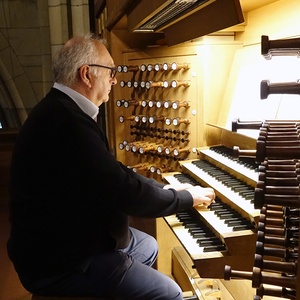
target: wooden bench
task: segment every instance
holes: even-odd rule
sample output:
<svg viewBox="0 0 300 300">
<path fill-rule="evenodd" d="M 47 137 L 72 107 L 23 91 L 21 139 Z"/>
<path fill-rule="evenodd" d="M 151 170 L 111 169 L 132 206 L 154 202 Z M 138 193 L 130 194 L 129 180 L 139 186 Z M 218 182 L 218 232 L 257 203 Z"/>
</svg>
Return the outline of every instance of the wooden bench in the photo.
<svg viewBox="0 0 300 300">
<path fill-rule="evenodd" d="M 66 297 L 60 296 L 62 297 L 54 296 L 44 296 L 32 295 L 32 296 L 31 300 L 112 300 L 112 298 L 108 298 L 94 297 L 74 297 L 76 296 L 70 297 Z"/>
</svg>

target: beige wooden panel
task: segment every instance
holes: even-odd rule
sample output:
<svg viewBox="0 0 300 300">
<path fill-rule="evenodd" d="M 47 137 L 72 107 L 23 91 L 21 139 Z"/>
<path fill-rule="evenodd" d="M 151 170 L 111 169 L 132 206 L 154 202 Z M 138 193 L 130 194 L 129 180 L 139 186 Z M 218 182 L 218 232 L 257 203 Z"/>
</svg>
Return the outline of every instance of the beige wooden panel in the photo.
<svg viewBox="0 0 300 300">
<path fill-rule="evenodd" d="M 140 143 L 153 146 L 161 145 L 165 147 L 185 149 L 189 148 L 189 152 L 182 152 L 179 156 L 180 160 L 197 157 L 196 147 L 206 146 L 205 125 L 208 121 L 213 123 L 217 121 L 223 95 L 226 88 L 226 80 L 229 74 L 231 65 L 236 49 L 240 48 L 240 43 L 235 43 L 231 37 L 208 37 L 197 42 L 184 44 L 174 47 L 161 47 L 138 50 L 127 49 L 118 38 L 114 35 L 110 44 L 114 45 L 114 40 L 118 40 L 116 44 L 123 49 L 122 54 L 118 53 L 114 58 L 117 65 L 138 66 L 152 64 L 175 63 L 179 64 L 188 63 L 191 68 L 172 71 L 162 71 L 117 73 L 118 85 L 113 88 L 113 99 L 111 100 L 109 113 L 112 117 L 109 125 L 115 128 L 114 144 L 117 158 L 127 165 L 131 166 L 150 164 L 143 170 L 139 170 L 142 174 L 159 179 L 159 175 L 149 172 L 149 165 L 168 167 L 168 171 L 176 171 L 179 166 L 176 158 L 155 155 L 141 155 L 119 149 L 118 145 L 125 140 L 130 143 Z M 134 133 L 137 129 L 131 127 L 138 125 L 135 121 L 129 120 L 121 123 L 119 119 L 120 115 L 126 119 L 135 116 L 153 116 L 173 119 L 188 120 L 188 124 L 183 123 L 178 126 L 172 125 L 166 125 L 163 120 L 153 124 L 145 123 L 147 133 L 159 134 L 152 128 L 171 130 L 174 132 L 159 133 L 165 137 L 161 139 L 147 136 L 137 137 Z M 124 107 L 117 107 L 116 103 L 118 100 L 155 101 L 187 102 L 189 107 L 182 107 L 178 109 L 136 106 Z M 135 88 L 121 87 L 120 82 L 148 81 L 159 82 L 168 81 L 169 83 L 173 80 L 189 82 L 189 87 L 168 88 L 156 87 L 148 89 L 139 87 Z M 178 140 L 170 139 L 170 137 L 180 139 Z M 188 134 L 181 133 L 186 130 Z M 174 130 L 180 131 L 175 134 Z"/>
</svg>

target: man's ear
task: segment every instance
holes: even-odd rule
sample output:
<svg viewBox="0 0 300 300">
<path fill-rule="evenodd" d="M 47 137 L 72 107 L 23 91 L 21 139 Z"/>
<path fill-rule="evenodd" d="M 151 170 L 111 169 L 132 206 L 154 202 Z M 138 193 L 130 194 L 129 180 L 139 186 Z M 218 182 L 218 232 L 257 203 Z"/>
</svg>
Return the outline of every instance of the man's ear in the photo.
<svg viewBox="0 0 300 300">
<path fill-rule="evenodd" d="M 84 65 L 80 67 L 79 72 L 80 82 L 81 80 L 83 84 L 84 84 L 89 88 L 91 88 L 92 85 L 91 80 L 90 67 L 88 65 Z"/>
</svg>

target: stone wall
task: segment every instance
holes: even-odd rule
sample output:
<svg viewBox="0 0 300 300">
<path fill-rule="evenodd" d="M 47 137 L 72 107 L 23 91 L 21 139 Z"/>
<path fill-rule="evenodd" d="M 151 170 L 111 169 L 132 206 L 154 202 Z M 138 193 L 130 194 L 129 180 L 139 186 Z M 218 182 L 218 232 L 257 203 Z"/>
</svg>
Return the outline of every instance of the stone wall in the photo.
<svg viewBox="0 0 300 300">
<path fill-rule="evenodd" d="M 21 126 L 27 117 L 28 114 L 35 105 L 47 92 L 53 83 L 51 67 L 51 60 L 52 56 L 65 42 L 70 36 L 84 33 L 89 31 L 89 8 L 88 0 L 0 0 L 0 128 L 8 128 Z"/>
</svg>

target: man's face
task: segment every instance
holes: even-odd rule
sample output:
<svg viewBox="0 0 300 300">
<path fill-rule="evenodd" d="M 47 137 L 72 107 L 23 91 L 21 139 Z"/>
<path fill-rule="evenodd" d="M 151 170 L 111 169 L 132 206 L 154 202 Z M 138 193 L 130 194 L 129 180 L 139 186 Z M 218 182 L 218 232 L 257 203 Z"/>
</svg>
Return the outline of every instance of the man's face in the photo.
<svg viewBox="0 0 300 300">
<path fill-rule="evenodd" d="M 96 72 L 97 76 L 95 76 L 93 70 L 91 69 L 92 74 L 92 87 L 91 92 L 90 99 L 95 105 L 99 106 L 103 103 L 108 102 L 109 98 L 109 94 L 113 85 L 117 84 L 117 79 L 112 77 L 113 73 L 111 69 L 102 67 L 93 66 L 89 68 L 96 68 L 97 68 Z M 94 63 L 100 65 L 114 68 L 115 66 L 113 60 L 108 51 L 102 43 L 96 41 L 96 45 L 98 49 L 99 55 L 99 59 Z"/>
</svg>

